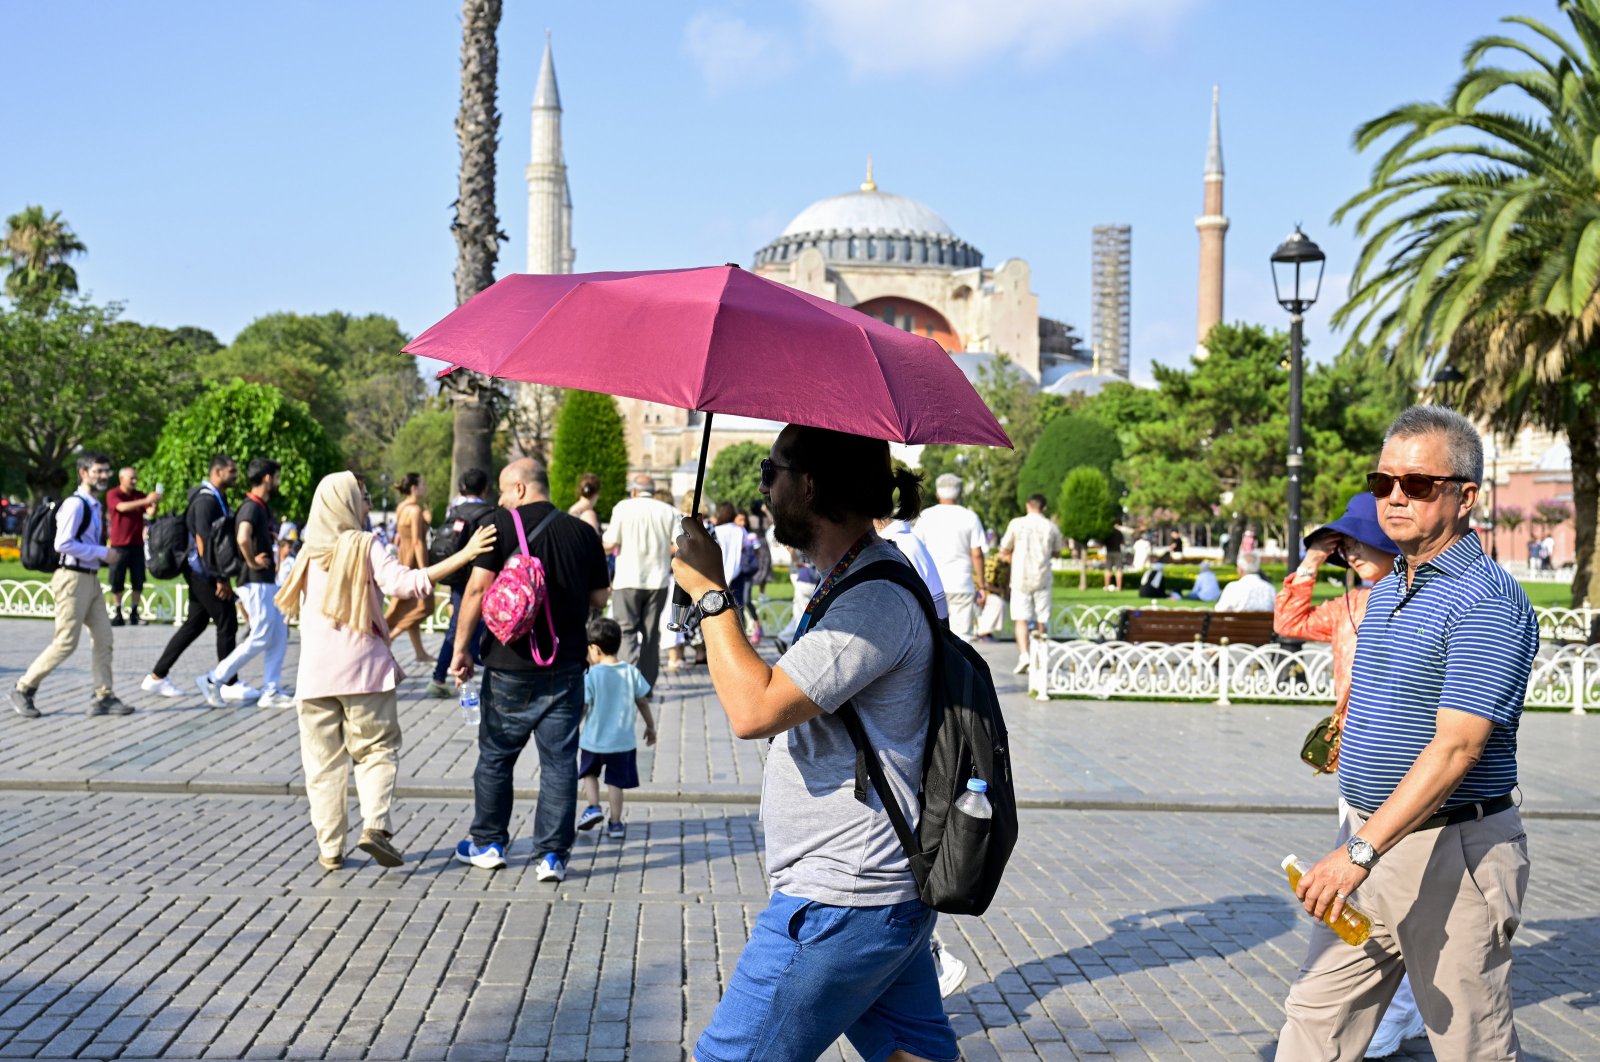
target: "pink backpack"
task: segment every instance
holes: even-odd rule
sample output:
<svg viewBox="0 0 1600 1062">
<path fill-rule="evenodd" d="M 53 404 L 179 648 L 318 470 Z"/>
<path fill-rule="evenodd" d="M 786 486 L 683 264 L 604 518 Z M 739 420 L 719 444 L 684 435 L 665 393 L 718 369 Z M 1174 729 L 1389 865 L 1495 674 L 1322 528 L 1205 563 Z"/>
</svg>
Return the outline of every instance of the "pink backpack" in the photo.
<svg viewBox="0 0 1600 1062">
<path fill-rule="evenodd" d="M 509 557 L 482 600 L 482 618 L 491 633 L 503 644 L 508 645 L 523 637 L 528 637 L 533 661 L 541 667 L 550 666 L 560 645 L 553 623 L 542 562 L 529 553 L 529 537 L 525 533 L 519 512 L 514 508 L 511 512 L 516 528 L 520 553 Z M 552 647 L 548 657 L 541 657 L 533 633 L 541 611 L 550 632 Z M 534 539 L 561 514 L 558 508 L 537 525 L 533 533 Z"/>
</svg>

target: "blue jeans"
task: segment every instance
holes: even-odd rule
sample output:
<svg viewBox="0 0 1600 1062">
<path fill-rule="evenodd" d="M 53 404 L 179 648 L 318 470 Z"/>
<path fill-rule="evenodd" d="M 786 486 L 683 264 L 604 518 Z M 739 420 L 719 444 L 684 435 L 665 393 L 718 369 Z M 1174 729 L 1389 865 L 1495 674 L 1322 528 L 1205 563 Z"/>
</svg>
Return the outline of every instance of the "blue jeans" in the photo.
<svg viewBox="0 0 1600 1062">
<path fill-rule="evenodd" d="M 815 1059 L 842 1033 L 867 1062 L 884 1062 L 897 1048 L 933 1061 L 959 1058 L 955 1037 L 943 1010 L 930 942 L 935 912 L 918 899 L 873 908 L 828 905 L 775 891 L 759 918 L 710 1023 L 693 1050 L 698 1062 L 732 1062 Z"/>
<path fill-rule="evenodd" d="M 439 651 L 432 680 L 441 684 L 446 681 L 450 664 L 453 658 L 457 622 L 464 590 L 452 588 L 450 592 L 450 616 L 443 642 Z M 471 659 L 476 664 L 481 664 L 480 646 L 485 627 L 481 620 L 473 631 L 470 646 Z"/>
<path fill-rule="evenodd" d="M 532 737 L 538 750 L 540 775 L 532 839 L 536 858 L 552 852 L 565 863 L 574 840 L 579 729 L 584 707 L 582 663 L 570 663 L 535 672 L 518 672 L 484 669 L 482 680 L 478 762 L 474 774 L 475 810 L 470 836 L 476 845 L 508 845 L 513 799 L 513 771 L 519 755 Z"/>
</svg>

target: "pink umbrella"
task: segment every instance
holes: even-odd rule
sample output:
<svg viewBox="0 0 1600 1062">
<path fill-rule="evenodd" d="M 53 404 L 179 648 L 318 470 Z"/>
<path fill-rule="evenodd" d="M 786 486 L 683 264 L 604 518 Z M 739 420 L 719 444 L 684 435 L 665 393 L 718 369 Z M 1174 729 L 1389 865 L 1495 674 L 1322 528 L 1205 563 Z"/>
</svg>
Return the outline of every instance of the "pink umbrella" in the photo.
<svg viewBox="0 0 1600 1062">
<path fill-rule="evenodd" d="M 554 275 L 510 275 L 483 291 L 405 346 L 405 352 L 434 358 L 493 377 L 626 396 L 704 412 L 733 414 L 802 424 L 906 443 L 963 443 L 1010 446 L 1010 439 L 947 353 L 934 341 L 733 266 L 677 270 Z"/>
<path fill-rule="evenodd" d="M 478 294 L 404 347 L 406 353 L 434 358 L 462 368 L 499 378 L 625 396 L 704 412 L 704 434 L 693 504 L 698 512 L 713 414 L 722 413 L 782 421 L 906 443 L 962 443 L 1011 447 L 1009 438 L 949 355 L 934 341 L 733 266 L 673 270 L 556 275 L 510 275 Z"/>
</svg>

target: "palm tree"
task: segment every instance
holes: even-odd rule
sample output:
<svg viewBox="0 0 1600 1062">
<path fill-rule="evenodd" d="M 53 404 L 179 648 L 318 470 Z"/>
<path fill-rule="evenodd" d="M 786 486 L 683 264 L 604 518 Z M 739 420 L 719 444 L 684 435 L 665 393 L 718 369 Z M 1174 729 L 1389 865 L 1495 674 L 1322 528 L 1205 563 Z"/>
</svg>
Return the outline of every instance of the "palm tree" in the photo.
<svg viewBox="0 0 1600 1062">
<path fill-rule="evenodd" d="M 503 0 L 462 0 L 461 101 L 455 127 L 461 155 L 455 217 L 452 226 L 458 250 L 454 281 L 458 306 L 492 284 L 501 234 L 495 207 L 495 153 L 498 138 L 497 83 L 497 32 Z M 453 483 L 468 469 L 492 470 L 492 438 L 505 397 L 489 378 L 459 370 L 450 377 L 455 392 L 452 471 Z"/>
<path fill-rule="evenodd" d="M 1335 222 L 1358 210 L 1357 231 L 1366 241 L 1354 272 L 1348 302 L 1334 314 L 1335 324 L 1352 324 L 1351 349 L 1387 350 L 1391 367 L 1409 381 L 1426 378 L 1445 359 L 1468 375 L 1459 406 L 1504 434 L 1530 423 L 1566 433 L 1572 456 L 1578 565 L 1572 588 L 1573 601 L 1600 600 L 1600 565 L 1595 564 L 1597 510 L 1600 506 L 1600 110 L 1600 0 L 1561 0 L 1573 41 L 1530 17 L 1514 16 L 1502 20 L 1527 30 L 1536 43 L 1502 34 L 1480 37 L 1464 53 L 1464 73 L 1442 103 L 1407 103 L 1358 128 L 1354 140 L 1361 151 L 1396 133 L 1374 167 L 1369 187 L 1339 208 Z M 1516 66 L 1493 65 L 1504 57 Z"/>
<path fill-rule="evenodd" d="M 87 249 L 57 211 L 47 215 L 42 205 L 30 205 L 22 211 L 7 218 L 5 231 L 0 240 L 0 264 L 8 269 L 3 289 L 7 295 L 24 306 L 47 304 L 58 295 L 74 293 L 79 289 L 75 271 L 66 261 L 69 257 L 84 253 Z"/>
</svg>

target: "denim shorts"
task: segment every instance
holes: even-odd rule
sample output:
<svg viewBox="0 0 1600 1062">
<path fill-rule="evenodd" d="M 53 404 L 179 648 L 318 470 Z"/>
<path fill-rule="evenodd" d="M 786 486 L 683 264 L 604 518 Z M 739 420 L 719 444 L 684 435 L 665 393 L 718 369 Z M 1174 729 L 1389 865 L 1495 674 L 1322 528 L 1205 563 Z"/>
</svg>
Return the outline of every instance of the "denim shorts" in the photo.
<svg viewBox="0 0 1600 1062">
<path fill-rule="evenodd" d="M 842 1034 L 867 1062 L 882 1062 L 898 1049 L 940 1062 L 959 1058 L 956 1041 L 943 1009 L 930 944 L 935 912 L 919 900 L 874 907 L 848 907 L 823 904 L 776 891 L 758 920 L 710 1024 L 694 1046 L 697 1062 L 813 1062 Z"/>
</svg>

